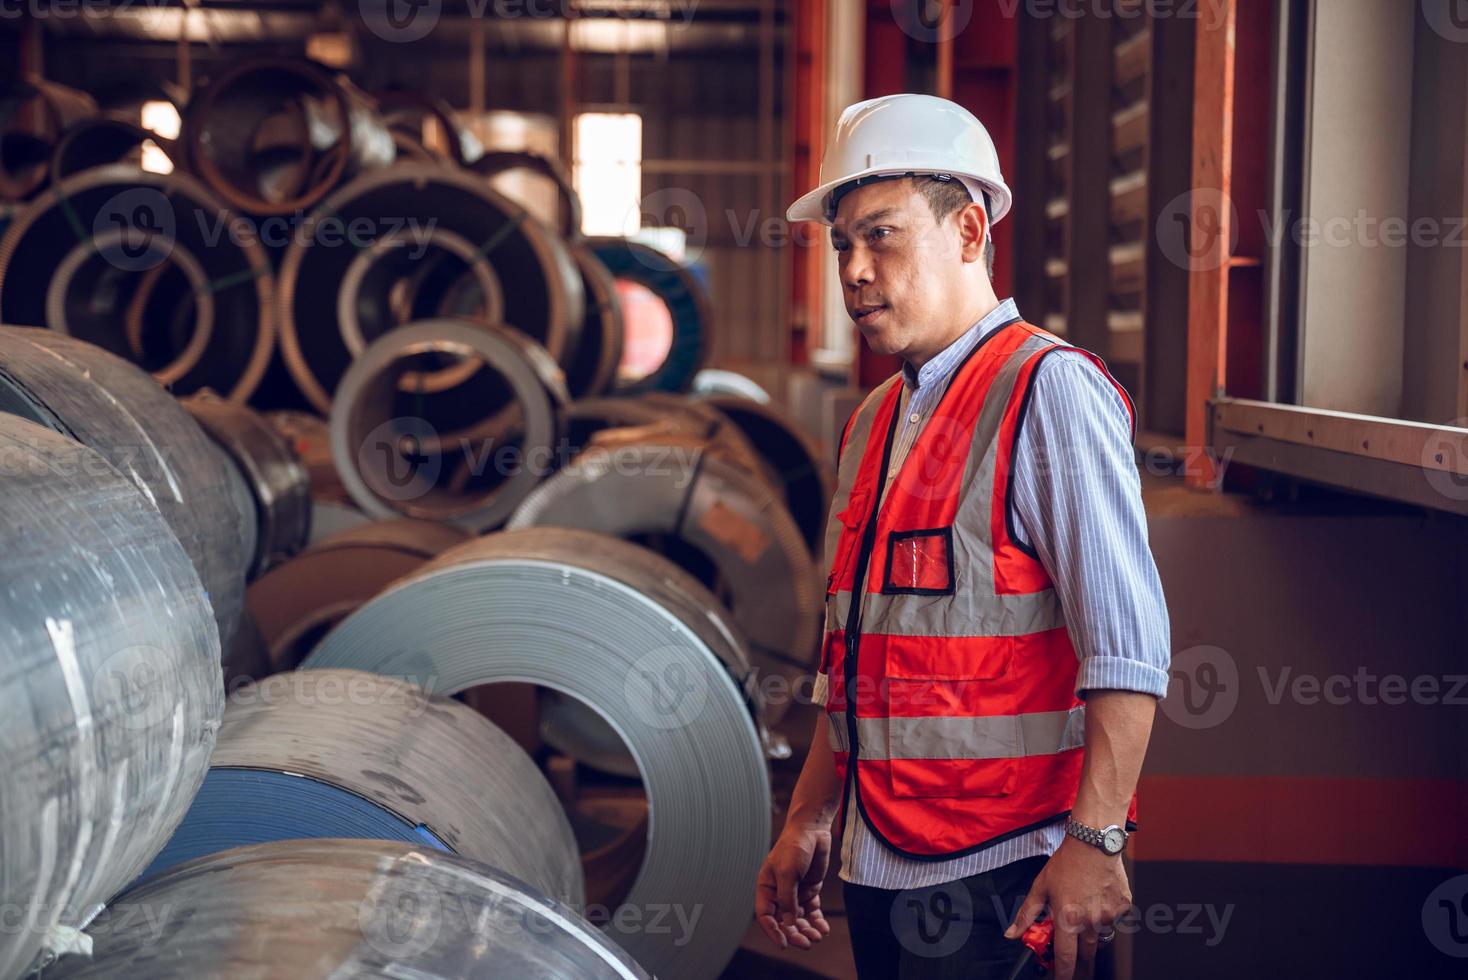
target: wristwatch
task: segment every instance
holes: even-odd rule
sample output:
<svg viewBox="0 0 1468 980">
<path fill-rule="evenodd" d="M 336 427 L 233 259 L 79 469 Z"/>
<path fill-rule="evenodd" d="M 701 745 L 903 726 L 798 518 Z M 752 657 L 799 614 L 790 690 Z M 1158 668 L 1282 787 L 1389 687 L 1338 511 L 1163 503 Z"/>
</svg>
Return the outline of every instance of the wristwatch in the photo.
<svg viewBox="0 0 1468 980">
<path fill-rule="evenodd" d="M 1120 825 L 1111 825 L 1098 830 L 1072 819 L 1067 819 L 1065 826 L 1065 833 L 1083 842 L 1091 845 L 1112 856 L 1120 854 L 1124 849 L 1129 837 L 1126 831 Z"/>
</svg>

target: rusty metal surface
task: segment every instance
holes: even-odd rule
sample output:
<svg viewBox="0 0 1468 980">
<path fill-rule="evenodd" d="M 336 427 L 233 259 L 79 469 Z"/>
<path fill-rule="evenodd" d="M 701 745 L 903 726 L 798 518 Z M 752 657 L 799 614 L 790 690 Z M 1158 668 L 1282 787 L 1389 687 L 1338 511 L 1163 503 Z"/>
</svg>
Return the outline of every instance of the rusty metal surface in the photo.
<svg viewBox="0 0 1468 980">
<path fill-rule="evenodd" d="M 464 541 L 469 535 L 455 527 L 422 520 L 402 519 L 372 523 L 336 534 L 313 544 L 308 550 L 270 571 L 250 585 L 245 597 L 269 653 L 270 672 L 294 669 L 332 627 L 395 580 L 411 572 L 436 555 Z"/>
<path fill-rule="evenodd" d="M 409 321 L 443 315 L 462 315 L 504 322 L 542 345 L 557 362 L 569 351 L 585 316 L 581 278 L 568 250 L 554 232 L 475 175 L 436 164 L 405 163 L 355 179 L 328 198 L 306 221 L 281 260 L 277 308 L 283 358 L 303 396 L 320 412 L 329 412 L 335 389 L 363 345 Z M 361 249 L 318 233 L 329 221 L 348 229 L 359 218 L 370 224 Z M 464 399 L 462 386 L 432 393 L 439 400 Z M 354 315 L 343 321 L 343 287 L 349 285 L 354 299 L 346 305 Z M 397 302 L 405 282 L 414 296 L 412 302 Z M 429 282 L 411 282 L 422 270 Z"/>
<path fill-rule="evenodd" d="M 121 163 L 85 170 L 65 180 L 17 214 L 0 239 L 0 322 L 47 328 L 98 345 L 145 368 L 180 396 L 209 386 L 235 402 L 248 400 L 264 375 L 276 338 L 270 307 L 274 285 L 269 260 L 256 237 L 238 234 L 237 217 L 195 180 L 179 174 L 151 174 Z"/>
</svg>

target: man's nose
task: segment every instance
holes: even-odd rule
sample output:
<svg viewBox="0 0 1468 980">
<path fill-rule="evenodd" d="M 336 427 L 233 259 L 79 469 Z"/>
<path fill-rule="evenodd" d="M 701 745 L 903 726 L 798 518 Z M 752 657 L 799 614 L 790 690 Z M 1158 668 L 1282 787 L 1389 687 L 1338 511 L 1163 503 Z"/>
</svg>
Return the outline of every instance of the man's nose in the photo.
<svg viewBox="0 0 1468 980">
<path fill-rule="evenodd" d="M 841 274 L 843 283 L 847 289 L 855 291 L 869 285 L 873 280 L 873 269 L 869 258 L 863 250 L 859 250 L 853 247 L 846 252 L 843 258 Z"/>
</svg>

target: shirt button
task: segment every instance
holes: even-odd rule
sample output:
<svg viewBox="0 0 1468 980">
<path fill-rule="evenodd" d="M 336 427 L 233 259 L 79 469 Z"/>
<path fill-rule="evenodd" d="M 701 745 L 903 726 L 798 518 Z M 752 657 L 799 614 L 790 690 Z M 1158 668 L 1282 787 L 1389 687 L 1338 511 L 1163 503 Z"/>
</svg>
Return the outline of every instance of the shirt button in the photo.
<svg viewBox="0 0 1468 980">
<path fill-rule="evenodd" d="M 920 419 L 920 415 L 917 413 L 912 413 L 908 419 L 909 423 L 916 424 Z"/>
</svg>

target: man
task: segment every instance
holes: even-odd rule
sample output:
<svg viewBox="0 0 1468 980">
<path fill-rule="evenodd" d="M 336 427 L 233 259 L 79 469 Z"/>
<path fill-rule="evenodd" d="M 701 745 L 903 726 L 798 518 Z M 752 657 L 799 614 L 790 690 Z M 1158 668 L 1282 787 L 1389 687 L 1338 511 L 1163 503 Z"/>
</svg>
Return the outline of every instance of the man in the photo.
<svg viewBox="0 0 1468 980">
<path fill-rule="evenodd" d="M 845 905 L 859 977 L 1007 977 L 1023 949 L 1017 938 L 1039 917 L 1053 920 L 1056 977 L 1067 980 L 1109 940 L 1131 897 L 1121 859 L 1156 703 L 1166 692 L 1169 622 L 1147 536 L 1133 449 L 1131 403 L 1099 359 L 1025 323 L 993 290 L 990 226 L 1008 211 L 1011 198 L 986 129 L 961 106 L 927 95 L 898 95 L 852 105 L 842 115 L 822 163 L 820 186 L 790 207 L 789 218 L 830 224 L 847 309 L 873 351 L 901 356 L 903 371 L 874 390 L 846 425 L 827 539 L 827 623 L 815 701 L 824 707 L 782 831 L 759 874 L 754 914 L 773 943 L 807 949 L 830 932 L 819 900 L 837 817 Z"/>
</svg>

